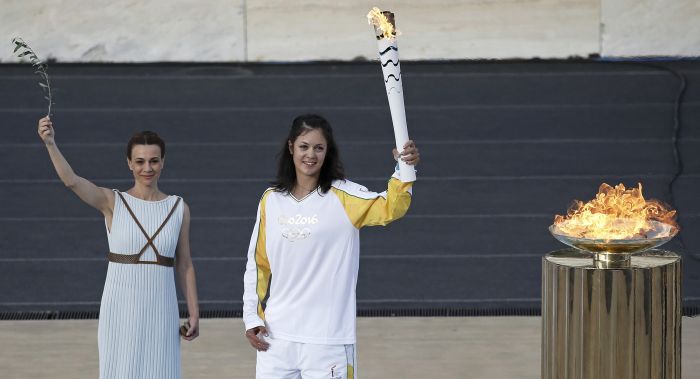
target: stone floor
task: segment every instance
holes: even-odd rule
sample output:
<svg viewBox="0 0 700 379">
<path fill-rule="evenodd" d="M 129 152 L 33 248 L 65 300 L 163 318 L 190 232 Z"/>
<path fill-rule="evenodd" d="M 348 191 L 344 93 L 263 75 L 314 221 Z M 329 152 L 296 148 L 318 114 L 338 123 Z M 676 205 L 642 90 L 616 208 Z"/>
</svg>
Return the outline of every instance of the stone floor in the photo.
<svg viewBox="0 0 700 379">
<path fill-rule="evenodd" d="M 472 317 L 464 318 L 358 318 L 358 338 L 359 372 L 362 378 L 400 378 L 404 379 L 431 378 L 493 378 L 534 379 L 540 377 L 540 319 L 536 317 Z M 96 340 L 97 320 L 68 320 L 64 321 L 0 321 L 0 357 L 1 377 L 7 379 L 31 379 L 35 378 L 74 379 L 97 377 L 98 364 Z M 201 323 L 202 336 L 192 342 L 183 342 L 183 362 L 184 378 L 254 378 L 254 352 L 243 338 L 241 319 L 203 319 Z M 684 378 L 694 378 L 700 370 L 700 318 L 683 318 L 683 334 L 682 369 Z"/>
</svg>

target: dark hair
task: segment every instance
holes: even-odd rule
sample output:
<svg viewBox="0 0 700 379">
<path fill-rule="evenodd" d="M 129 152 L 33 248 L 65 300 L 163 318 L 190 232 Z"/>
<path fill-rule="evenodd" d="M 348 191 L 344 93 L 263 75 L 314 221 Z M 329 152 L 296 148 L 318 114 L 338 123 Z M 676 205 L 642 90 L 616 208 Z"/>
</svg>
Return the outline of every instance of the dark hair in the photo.
<svg viewBox="0 0 700 379">
<path fill-rule="evenodd" d="M 129 160 L 131 160 L 131 153 L 134 145 L 157 145 L 160 147 L 161 155 L 160 153 L 162 159 L 165 155 L 165 144 L 164 140 L 159 137 L 155 132 L 149 131 L 143 131 L 133 135 L 130 139 L 127 145 L 126 155 Z"/>
<path fill-rule="evenodd" d="M 339 152 L 333 136 L 332 128 L 327 120 L 320 115 L 312 114 L 305 114 L 297 117 L 293 121 L 289 134 L 285 140 L 277 156 L 278 160 L 277 174 L 276 179 L 272 184 L 274 189 L 281 192 L 289 192 L 294 188 L 296 181 L 296 173 L 293 158 L 289 151 L 288 142 L 294 143 L 301 134 L 314 129 L 320 129 L 327 143 L 327 149 L 325 159 L 320 171 L 319 184 L 320 190 L 324 193 L 329 191 L 334 180 L 341 179 L 345 179 L 344 169 L 339 156 Z"/>
</svg>

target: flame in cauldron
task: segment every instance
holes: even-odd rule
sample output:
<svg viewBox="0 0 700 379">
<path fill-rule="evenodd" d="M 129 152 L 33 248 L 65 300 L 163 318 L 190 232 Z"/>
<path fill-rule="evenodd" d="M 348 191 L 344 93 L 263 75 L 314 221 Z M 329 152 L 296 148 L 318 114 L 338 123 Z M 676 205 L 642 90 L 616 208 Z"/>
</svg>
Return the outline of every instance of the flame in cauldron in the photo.
<svg viewBox="0 0 700 379">
<path fill-rule="evenodd" d="M 616 240 L 665 237 L 674 234 L 679 230 L 676 221 L 676 211 L 657 200 L 644 200 L 641 183 L 635 188 L 626 189 L 622 183 L 613 187 L 603 182 L 595 199 L 586 203 L 576 200 L 569 210 L 567 216 L 555 215 L 554 224 L 559 233 L 573 237 L 593 239 Z"/>
</svg>

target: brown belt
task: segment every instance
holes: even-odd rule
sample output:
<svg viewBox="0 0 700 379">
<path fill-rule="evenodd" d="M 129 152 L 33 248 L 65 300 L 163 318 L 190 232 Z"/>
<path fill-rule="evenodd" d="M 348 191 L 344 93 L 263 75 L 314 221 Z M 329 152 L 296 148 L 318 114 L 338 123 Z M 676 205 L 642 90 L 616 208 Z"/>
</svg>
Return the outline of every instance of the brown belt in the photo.
<svg viewBox="0 0 700 379">
<path fill-rule="evenodd" d="M 174 258 L 167 257 L 159 255 L 156 255 L 156 261 L 140 261 L 140 254 L 134 254 L 130 255 L 113 253 L 108 251 L 107 256 L 110 262 L 126 264 L 154 264 L 169 267 L 174 267 Z"/>
</svg>

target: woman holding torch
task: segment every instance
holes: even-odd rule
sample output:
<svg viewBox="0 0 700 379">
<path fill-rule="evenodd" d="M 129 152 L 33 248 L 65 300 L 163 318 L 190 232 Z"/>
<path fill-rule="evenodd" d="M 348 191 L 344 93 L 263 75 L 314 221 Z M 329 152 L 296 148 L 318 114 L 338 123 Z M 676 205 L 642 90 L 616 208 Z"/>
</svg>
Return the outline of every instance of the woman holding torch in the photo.
<svg viewBox="0 0 700 379">
<path fill-rule="evenodd" d="M 146 131 L 133 135 L 127 146 L 127 163 L 134 176 L 134 186 L 125 192 L 103 188 L 75 174 L 55 143 L 53 124 L 46 116 L 38 122 L 38 133 L 45 144 L 55 169 L 62 182 L 87 204 L 98 210 L 104 215 L 110 251 L 107 255 L 109 262 L 101 303 L 98 330 L 100 379 L 147 378 L 177 379 L 181 377 L 179 334 L 186 340 L 192 340 L 199 335 L 199 313 L 194 269 L 190 255 L 189 236 L 190 215 L 188 206 L 177 196 L 165 194 L 158 189 L 158 181 L 164 166 L 165 144 L 157 134 Z M 183 327 L 179 328 L 179 314 L 174 280 L 176 271 L 186 298 L 190 317 Z"/>
<path fill-rule="evenodd" d="M 244 278 L 243 315 L 248 341 L 258 351 L 256 370 L 258 379 L 302 378 L 355 378 L 355 348 L 356 284 L 359 265 L 359 229 L 365 226 L 385 225 L 403 216 L 411 203 L 412 182 L 402 182 L 398 169 L 389 180 L 387 190 L 381 193 L 370 192 L 363 186 L 346 180 L 330 124 L 319 115 L 302 115 L 295 119 L 279 154 L 277 177 L 273 186 L 264 192 L 259 204 L 255 226 L 252 234 Z M 413 166 L 420 161 L 418 148 L 409 140 L 400 154 L 394 148 L 394 158 Z"/>
</svg>

